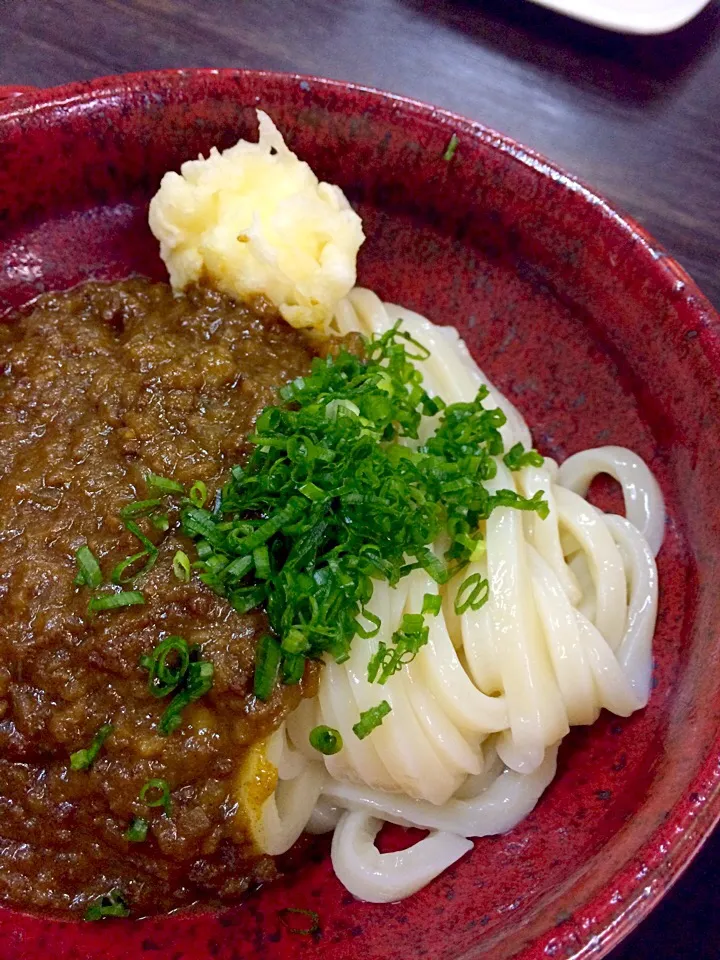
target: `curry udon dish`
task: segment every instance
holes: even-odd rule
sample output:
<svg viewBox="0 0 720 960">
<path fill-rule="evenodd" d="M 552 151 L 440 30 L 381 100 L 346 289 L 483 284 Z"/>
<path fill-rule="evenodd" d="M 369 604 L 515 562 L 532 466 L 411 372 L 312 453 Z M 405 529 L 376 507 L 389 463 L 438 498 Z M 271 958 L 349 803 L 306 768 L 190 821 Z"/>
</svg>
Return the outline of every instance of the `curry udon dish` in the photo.
<svg viewBox="0 0 720 960">
<path fill-rule="evenodd" d="M 8 905 L 94 920 L 169 911 L 192 904 L 230 902 L 289 868 L 289 853 L 305 833 L 332 832 L 332 863 L 338 879 L 357 898 L 382 903 L 411 895 L 472 849 L 473 839 L 510 830 L 531 811 L 554 776 L 558 746 L 572 725 L 591 725 L 604 707 L 624 717 L 647 704 L 658 588 L 655 561 L 665 526 L 662 496 L 646 465 L 629 450 L 607 447 L 578 453 L 560 465 L 534 451 L 529 430 L 516 408 L 485 378 L 456 332 L 353 285 L 362 224 L 338 187 L 323 183 L 290 151 L 268 117 L 260 112 L 260 140 L 189 162 L 165 177 L 150 207 L 150 224 L 168 269 L 170 285 L 136 278 L 49 294 L 2 327 L 0 553 L 0 791 L 2 798 L 0 889 Z M 598 473 L 610 474 L 622 485 L 627 517 L 604 514 L 584 498 Z M 401 852 L 380 853 L 374 839 L 385 821 L 426 830 L 424 838 Z"/>
</svg>

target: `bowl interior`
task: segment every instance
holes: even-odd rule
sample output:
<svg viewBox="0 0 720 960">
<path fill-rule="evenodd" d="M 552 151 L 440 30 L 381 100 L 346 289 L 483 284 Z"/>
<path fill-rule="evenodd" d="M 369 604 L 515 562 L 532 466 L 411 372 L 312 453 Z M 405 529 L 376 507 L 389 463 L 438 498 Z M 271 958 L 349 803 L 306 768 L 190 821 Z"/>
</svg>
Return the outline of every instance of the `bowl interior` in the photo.
<svg viewBox="0 0 720 960">
<path fill-rule="evenodd" d="M 524 413 L 540 451 L 561 459 L 582 448 L 610 443 L 628 446 L 644 457 L 664 487 L 669 517 L 660 566 L 661 604 L 655 643 L 654 692 L 648 709 L 626 721 L 604 714 L 592 728 L 576 728 L 561 749 L 559 774 L 533 814 L 508 835 L 477 841 L 473 853 L 416 896 L 400 904 L 376 906 L 355 902 L 334 878 L 323 845 L 313 849 L 310 861 L 282 882 L 229 911 L 110 925 L 63 924 L 0 910 L 0 954 L 34 957 L 51 945 L 57 960 L 78 956 L 178 958 L 373 957 L 570 957 L 592 943 L 597 957 L 629 929 L 675 876 L 718 814 L 713 749 L 718 737 L 718 677 L 715 671 L 720 510 L 714 456 L 719 444 L 716 319 L 684 275 L 633 226 L 627 224 L 590 193 L 532 155 L 477 126 L 413 103 L 328 82 L 270 75 L 209 71 L 169 73 L 79 85 L 13 102 L 0 111 L 0 314 L 22 305 L 44 290 L 65 288 L 87 278 L 116 279 L 135 272 L 163 279 L 164 270 L 146 224 L 147 204 L 163 172 L 204 150 L 255 135 L 254 107 L 266 108 L 296 151 L 323 177 L 341 185 L 363 216 L 368 239 L 361 253 L 358 282 L 441 323 L 457 325 L 481 367 Z M 322 933 L 308 938 L 283 931 L 277 911 L 288 905 L 318 911 Z M 618 510 L 617 491 L 608 483 L 594 495 Z M 451 162 L 442 157 L 454 131 L 460 143 Z"/>
</svg>

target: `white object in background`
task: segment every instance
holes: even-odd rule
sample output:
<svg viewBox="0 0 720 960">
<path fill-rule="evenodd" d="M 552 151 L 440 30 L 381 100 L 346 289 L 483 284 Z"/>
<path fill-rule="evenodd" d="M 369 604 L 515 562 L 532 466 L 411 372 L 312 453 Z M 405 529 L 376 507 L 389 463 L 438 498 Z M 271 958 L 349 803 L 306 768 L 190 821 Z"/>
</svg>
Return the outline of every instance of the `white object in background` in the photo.
<svg viewBox="0 0 720 960">
<path fill-rule="evenodd" d="M 690 21 L 708 4 L 709 0 L 533 0 L 531 1 L 556 11 L 573 17 L 614 31 L 638 34 L 662 34 L 676 29 Z"/>
</svg>

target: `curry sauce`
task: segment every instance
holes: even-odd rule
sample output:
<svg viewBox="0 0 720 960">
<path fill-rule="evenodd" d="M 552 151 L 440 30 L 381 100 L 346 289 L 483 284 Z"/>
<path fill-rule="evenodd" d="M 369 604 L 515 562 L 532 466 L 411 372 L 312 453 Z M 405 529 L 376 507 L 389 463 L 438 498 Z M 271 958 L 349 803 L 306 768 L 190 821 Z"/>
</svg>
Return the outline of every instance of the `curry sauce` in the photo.
<svg viewBox="0 0 720 960">
<path fill-rule="evenodd" d="M 237 900 L 249 886 L 275 876 L 276 864 L 248 847 L 233 791 L 233 777 L 249 745 L 270 732 L 313 684 L 309 673 L 298 687 L 279 686 L 265 704 L 251 694 L 255 644 L 267 626 L 263 613 L 239 614 L 195 577 L 184 583 L 172 571 L 176 550 L 194 551 L 170 509 L 168 530 L 147 532 L 160 551 L 153 569 L 141 579 L 145 605 L 87 615 L 89 589 L 75 585 L 75 551 L 87 542 L 106 576 L 117 563 L 137 551 L 137 542 L 118 518 L 123 505 L 147 496 L 145 477 L 149 471 L 190 485 L 201 479 L 213 497 L 229 467 L 246 457 L 246 438 L 259 411 L 275 398 L 273 387 L 308 370 L 312 348 L 261 300 L 244 306 L 202 287 L 177 300 L 168 286 L 135 279 L 109 285 L 90 283 L 68 292 L 43 296 L 30 311 L 0 328 L 0 733 L 0 897 L 22 908 L 82 914 L 90 900 L 115 888 L 122 890 L 135 916 L 182 907 L 197 901 Z M 170 634 L 198 645 L 215 670 L 212 691 L 186 709 L 179 730 L 160 737 L 156 722 L 167 704 L 153 697 L 139 659 Z M 103 723 L 113 730 L 89 770 L 71 770 L 70 754 L 89 745 Z M 166 780 L 172 797 L 169 812 L 140 802 L 141 787 L 152 779 Z M 138 843 L 126 838 L 133 817 L 148 819 L 147 839 Z"/>
</svg>

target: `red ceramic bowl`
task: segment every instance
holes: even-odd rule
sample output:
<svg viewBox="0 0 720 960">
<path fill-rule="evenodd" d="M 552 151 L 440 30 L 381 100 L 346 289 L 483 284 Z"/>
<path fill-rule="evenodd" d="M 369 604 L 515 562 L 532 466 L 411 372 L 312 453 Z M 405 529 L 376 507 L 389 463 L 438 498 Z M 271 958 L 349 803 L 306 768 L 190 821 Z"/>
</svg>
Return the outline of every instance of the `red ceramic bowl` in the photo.
<svg viewBox="0 0 720 960">
<path fill-rule="evenodd" d="M 174 71 L 102 80 L 17 96 L 0 107 L 0 311 L 15 308 L 45 290 L 64 288 L 90 277 L 114 279 L 135 271 L 161 278 L 165 273 L 146 224 L 147 206 L 163 172 L 212 147 L 255 135 L 254 107 L 267 109 L 295 149 L 323 178 L 341 185 L 363 216 L 369 238 L 360 257 L 360 281 L 387 297 L 460 329 L 479 363 L 526 415 L 541 450 L 561 458 L 581 448 L 606 443 L 625 444 L 643 455 L 661 482 L 670 513 L 660 561 L 661 605 L 655 644 L 655 686 L 649 708 L 626 721 L 604 714 L 592 729 L 577 728 L 562 747 L 558 776 L 531 816 L 508 835 L 477 841 L 474 852 L 419 894 L 399 904 L 379 906 L 356 902 L 335 879 L 323 846 L 296 874 L 231 910 L 140 921 L 77 925 L 0 910 L 0 954 L 4 959 L 201 960 L 388 958 L 539 958 L 601 957 L 639 922 L 686 866 L 720 815 L 720 671 L 718 667 L 720 495 L 716 453 L 720 446 L 718 318 L 687 276 L 642 230 L 582 185 L 533 153 L 479 125 L 409 100 L 321 79 L 232 71 Z M 277 912 L 286 905 L 318 911 L 323 930 L 312 938 L 283 930 Z M 442 158 L 453 132 L 460 142 L 450 163 Z"/>
</svg>

